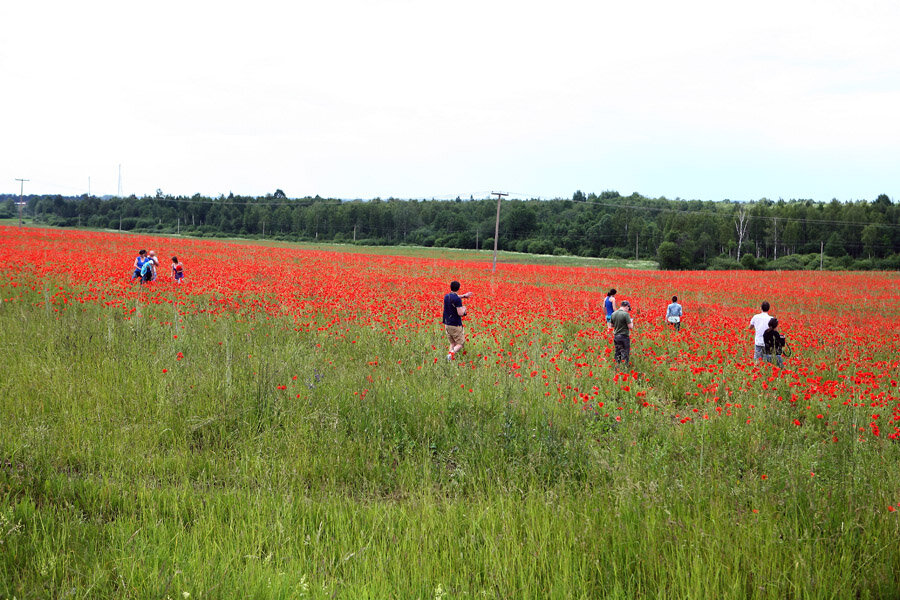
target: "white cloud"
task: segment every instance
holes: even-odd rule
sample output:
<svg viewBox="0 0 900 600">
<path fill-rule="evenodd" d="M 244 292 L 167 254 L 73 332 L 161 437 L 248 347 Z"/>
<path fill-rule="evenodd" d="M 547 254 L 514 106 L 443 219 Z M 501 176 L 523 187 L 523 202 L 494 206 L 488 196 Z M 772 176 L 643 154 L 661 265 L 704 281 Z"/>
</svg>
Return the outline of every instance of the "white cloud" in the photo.
<svg viewBox="0 0 900 600">
<path fill-rule="evenodd" d="M 11 189 L 15 177 L 30 177 L 34 193 L 83 188 L 91 175 L 94 193 L 115 193 L 117 164 L 124 164 L 126 193 L 152 193 L 158 186 L 169 193 L 266 193 L 280 187 L 292 195 L 318 194 L 344 197 L 462 195 L 502 186 L 545 197 L 608 189 L 673 197 L 732 198 L 811 196 L 818 199 L 872 197 L 882 192 L 896 196 L 896 180 L 890 170 L 900 157 L 900 120 L 894 114 L 900 94 L 900 60 L 893 41 L 900 19 L 900 5 L 887 1 L 768 1 L 742 6 L 719 2 L 473 2 L 445 4 L 400 0 L 372 1 L 216 3 L 167 0 L 141 5 L 107 1 L 38 1 L 0 6 L 0 79 L 3 83 L 3 143 L 0 149 L 0 190 Z"/>
</svg>

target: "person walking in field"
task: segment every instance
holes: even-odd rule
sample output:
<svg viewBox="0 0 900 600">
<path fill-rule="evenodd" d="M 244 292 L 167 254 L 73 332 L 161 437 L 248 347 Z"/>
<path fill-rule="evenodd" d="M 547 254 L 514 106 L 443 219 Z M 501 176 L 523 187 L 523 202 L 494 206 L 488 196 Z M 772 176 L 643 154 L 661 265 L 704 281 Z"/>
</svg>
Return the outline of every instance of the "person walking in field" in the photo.
<svg viewBox="0 0 900 600">
<path fill-rule="evenodd" d="M 614 330 L 614 349 L 615 347 L 614 359 L 617 364 L 628 364 L 630 360 L 630 334 L 633 328 L 633 320 L 630 314 L 631 308 L 629 301 L 622 301 L 618 309 L 611 315 L 610 322 Z"/>
<path fill-rule="evenodd" d="M 616 309 L 616 302 L 615 295 L 618 291 L 614 288 L 609 290 L 604 301 L 604 306 L 606 315 L 607 329 L 612 329 L 611 321 L 611 317 L 613 313 Z"/>
<path fill-rule="evenodd" d="M 152 281 L 155 279 L 155 266 L 153 261 L 148 259 L 143 264 L 140 271 L 140 280 L 141 286 Z"/>
<path fill-rule="evenodd" d="M 679 304 L 677 296 L 672 296 L 672 303 L 668 305 L 665 319 L 674 328 L 676 332 L 680 331 L 680 325 L 683 314 L 683 310 L 681 304 Z"/>
<path fill-rule="evenodd" d="M 171 268 L 172 272 L 172 276 L 176 284 L 180 284 L 183 282 L 184 272 L 184 268 L 182 263 L 178 260 L 177 256 L 172 256 L 172 264 Z"/>
<path fill-rule="evenodd" d="M 777 318 L 771 318 L 768 323 L 768 327 L 763 335 L 765 350 L 765 360 L 780 367 L 783 367 L 783 350 L 786 342 L 785 338 L 777 329 L 779 322 Z"/>
<path fill-rule="evenodd" d="M 144 264 L 147 260 L 147 253 L 145 249 L 141 249 L 135 259 L 133 266 L 132 282 L 136 279 L 141 278 L 141 270 Z"/>
<path fill-rule="evenodd" d="M 748 329 L 755 330 L 754 347 L 754 360 L 765 360 L 765 347 L 764 334 L 769 325 L 770 316 L 768 313 L 770 306 L 769 302 L 765 301 L 761 303 L 761 312 L 755 315 L 751 320 Z"/>
<path fill-rule="evenodd" d="M 470 298 L 473 294 L 471 291 L 459 296 L 460 283 L 454 280 L 450 284 L 450 293 L 444 295 L 442 324 L 443 323 L 450 342 L 449 352 L 446 358 L 448 361 L 452 360 L 456 353 L 462 349 L 465 342 L 465 334 L 462 321 L 462 317 L 466 315 L 466 308 L 462 302 L 462 298 Z"/>
<path fill-rule="evenodd" d="M 150 250 L 147 254 L 147 258 L 140 269 L 140 279 L 142 285 L 155 280 L 157 276 L 158 259 L 154 250 Z"/>
</svg>

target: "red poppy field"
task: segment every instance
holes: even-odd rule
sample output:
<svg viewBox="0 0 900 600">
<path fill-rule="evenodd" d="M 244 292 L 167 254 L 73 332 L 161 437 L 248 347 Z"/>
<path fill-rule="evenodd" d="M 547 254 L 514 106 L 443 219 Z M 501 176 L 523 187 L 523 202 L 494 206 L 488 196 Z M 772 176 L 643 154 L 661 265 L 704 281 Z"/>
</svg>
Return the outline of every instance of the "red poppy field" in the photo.
<svg viewBox="0 0 900 600">
<path fill-rule="evenodd" d="M 895 597 L 900 591 L 900 295 L 896 273 L 784 272 L 671 272 L 500 264 L 492 275 L 488 255 L 480 262 L 324 251 L 304 248 L 62 230 L 0 227 L 0 331 L 4 337 L 0 414 L 0 597 L 56 597 L 63 589 L 96 590 L 109 597 L 229 597 L 239 589 L 256 596 L 365 597 L 639 597 L 846 597 Z M 602 313 L 604 292 L 613 287 L 633 305 L 632 364 L 619 372 Z M 754 361 L 750 320 L 765 299 L 793 351 L 783 368 Z M 465 350 L 449 363 L 440 302 L 454 278 L 469 292 Z M 142 286 L 131 280 L 132 264 L 139 248 L 155 249 L 161 260 L 158 279 Z M 682 330 L 676 333 L 663 320 L 672 294 L 685 306 Z M 168 274 L 173 254 L 185 264 L 185 282 L 177 286 Z"/>
</svg>

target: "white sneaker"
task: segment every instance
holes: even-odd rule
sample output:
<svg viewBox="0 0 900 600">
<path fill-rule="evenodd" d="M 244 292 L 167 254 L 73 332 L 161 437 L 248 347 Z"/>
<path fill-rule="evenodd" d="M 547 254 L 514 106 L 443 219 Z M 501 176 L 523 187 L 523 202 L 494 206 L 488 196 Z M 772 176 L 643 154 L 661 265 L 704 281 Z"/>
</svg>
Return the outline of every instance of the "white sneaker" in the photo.
<svg viewBox="0 0 900 600">
<path fill-rule="evenodd" d="M 452 361 L 453 359 L 453 354 L 449 352 L 446 358 L 447 361 Z"/>
</svg>

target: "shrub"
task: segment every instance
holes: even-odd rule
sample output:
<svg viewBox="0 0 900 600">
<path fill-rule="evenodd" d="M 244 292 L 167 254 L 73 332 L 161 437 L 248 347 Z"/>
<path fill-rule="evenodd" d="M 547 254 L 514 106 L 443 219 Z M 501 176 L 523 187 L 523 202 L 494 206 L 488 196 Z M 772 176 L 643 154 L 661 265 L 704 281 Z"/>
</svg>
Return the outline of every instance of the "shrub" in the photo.
<svg viewBox="0 0 900 600">
<path fill-rule="evenodd" d="M 550 240 L 542 239 L 533 240 L 528 243 L 528 252 L 534 254 L 552 254 L 554 251 L 554 245 Z"/>
<path fill-rule="evenodd" d="M 742 256 L 740 261 L 744 268 L 749 270 L 753 270 L 757 269 L 757 260 L 753 255 L 748 253 Z"/>
<path fill-rule="evenodd" d="M 708 270 L 740 270 L 744 269 L 743 265 L 736 259 L 729 257 L 715 257 L 709 260 L 707 267 Z"/>
<path fill-rule="evenodd" d="M 679 269 L 682 263 L 681 250 L 674 242 L 664 242 L 659 245 L 657 252 L 657 257 L 660 269 L 667 270 Z"/>
<path fill-rule="evenodd" d="M 900 270 L 900 253 L 896 253 L 885 258 L 881 259 L 876 262 L 876 268 L 880 270 Z"/>
<path fill-rule="evenodd" d="M 767 268 L 771 270 L 802 270 L 806 268 L 806 263 L 804 259 L 801 255 L 787 255 L 779 258 L 768 263 Z"/>
</svg>

